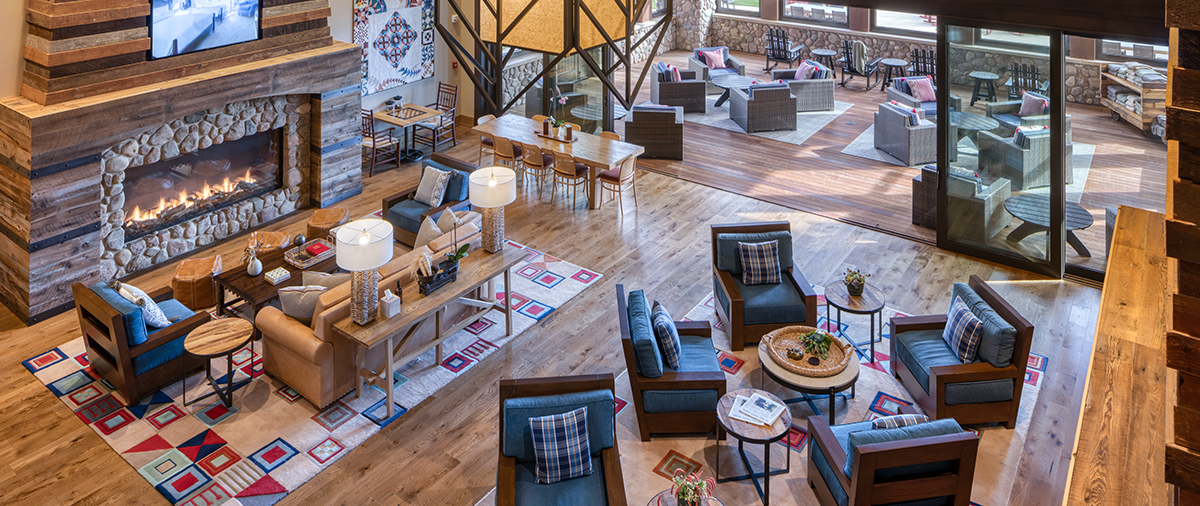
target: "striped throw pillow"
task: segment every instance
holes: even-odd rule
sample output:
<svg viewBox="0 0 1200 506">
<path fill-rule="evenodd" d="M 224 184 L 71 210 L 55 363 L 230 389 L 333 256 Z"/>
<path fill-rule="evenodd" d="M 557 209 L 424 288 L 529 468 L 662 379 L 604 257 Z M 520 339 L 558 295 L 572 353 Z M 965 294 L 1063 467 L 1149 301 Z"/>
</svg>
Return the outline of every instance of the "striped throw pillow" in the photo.
<svg viewBox="0 0 1200 506">
<path fill-rule="evenodd" d="M 659 302 L 655 301 L 652 307 L 651 321 L 658 344 L 664 360 L 670 368 L 678 370 L 680 366 L 681 345 L 679 335 L 673 319 L 667 311 Z"/>
<path fill-rule="evenodd" d="M 943 332 L 943 338 L 964 364 L 974 362 L 982 334 L 982 323 L 965 304 L 960 297 L 956 297 L 948 312 L 948 322 Z"/>
<path fill-rule="evenodd" d="M 744 285 L 777 284 L 782 281 L 780 270 L 778 254 L 778 240 L 773 240 L 768 242 L 756 243 L 738 243 L 740 257 L 743 269 L 743 281 Z"/>
<path fill-rule="evenodd" d="M 873 429 L 887 429 L 903 427 L 924 423 L 928 421 L 928 417 L 924 415 L 906 414 L 900 414 L 878 418 L 873 421 Z"/>
<path fill-rule="evenodd" d="M 529 418 L 532 433 L 535 458 L 535 474 L 537 483 L 549 484 L 593 474 L 587 424 L 587 406 L 562 414 Z"/>
</svg>

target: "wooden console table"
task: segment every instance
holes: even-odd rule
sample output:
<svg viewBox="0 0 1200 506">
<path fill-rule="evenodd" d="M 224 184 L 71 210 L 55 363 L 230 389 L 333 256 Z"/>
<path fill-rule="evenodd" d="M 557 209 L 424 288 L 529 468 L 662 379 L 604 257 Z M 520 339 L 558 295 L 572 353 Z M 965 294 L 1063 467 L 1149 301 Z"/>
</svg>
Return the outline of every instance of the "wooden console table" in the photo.
<svg viewBox="0 0 1200 506">
<path fill-rule="evenodd" d="M 528 252 L 514 248 L 506 248 L 500 252 L 492 254 L 477 250 L 461 261 L 457 280 L 439 289 L 429 296 L 420 296 L 415 281 L 404 288 L 401 314 L 388 319 L 379 318 L 365 325 L 357 325 L 348 316 L 332 325 L 336 332 L 357 344 L 356 367 L 359 371 L 355 394 L 357 399 L 366 384 L 375 384 L 387 393 L 387 418 L 393 418 L 395 409 L 395 395 L 392 382 L 397 366 L 406 364 L 432 348 L 437 347 L 437 363 L 442 361 L 442 343 L 454 334 L 476 322 L 491 309 L 495 308 L 506 312 L 506 337 L 511 336 L 513 312 L 510 305 L 493 299 L 495 293 L 491 281 L 503 274 L 506 292 L 511 286 L 511 268 L 526 258 Z M 374 371 L 365 366 L 367 351 L 378 346 L 385 346 L 387 357 L 382 371 Z M 462 304 L 473 308 L 455 322 L 444 322 L 445 310 L 452 304 Z M 421 343 L 409 341 L 432 317 L 434 326 L 433 338 Z M 482 290 L 487 285 L 487 294 Z"/>
</svg>

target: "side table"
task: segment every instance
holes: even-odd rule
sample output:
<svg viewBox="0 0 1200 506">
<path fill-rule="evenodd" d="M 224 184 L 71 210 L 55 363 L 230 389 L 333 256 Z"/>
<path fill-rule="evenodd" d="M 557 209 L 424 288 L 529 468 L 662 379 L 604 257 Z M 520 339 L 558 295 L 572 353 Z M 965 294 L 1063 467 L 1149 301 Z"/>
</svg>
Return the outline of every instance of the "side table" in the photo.
<svg viewBox="0 0 1200 506">
<path fill-rule="evenodd" d="M 999 79 L 999 75 L 990 72 L 982 71 L 973 71 L 967 75 L 974 79 L 974 87 L 970 105 L 973 106 L 977 100 L 983 99 L 993 103 L 996 99 L 994 80 Z"/>
<path fill-rule="evenodd" d="M 232 358 L 234 353 L 248 343 L 252 343 L 251 338 L 254 332 L 253 324 L 243 318 L 227 317 L 206 323 L 196 328 L 185 338 L 184 347 L 186 352 L 205 360 L 207 381 L 214 391 L 189 402 L 186 398 L 187 387 L 185 376 L 183 388 L 183 405 L 188 406 L 215 395 L 219 397 L 226 407 L 232 407 L 232 394 L 235 386 L 233 381 L 234 373 Z M 212 374 L 211 359 L 226 356 L 227 363 L 226 384 L 224 393 Z"/>
<path fill-rule="evenodd" d="M 721 438 L 719 433 L 717 438 L 718 451 L 716 458 L 715 478 L 718 483 L 751 479 L 764 506 L 769 506 L 769 477 L 773 475 L 786 474 L 790 472 L 790 449 L 785 449 L 787 464 L 785 469 L 770 469 L 770 454 L 773 444 L 787 436 L 790 430 L 792 419 L 790 411 L 785 409 L 778 419 L 770 426 L 755 425 L 730 418 L 729 413 L 738 395 L 749 397 L 757 393 L 775 402 L 786 406 L 781 399 L 765 391 L 748 388 L 728 392 L 718 402 L 717 411 L 720 428 L 738 440 L 738 450 L 748 474 L 741 476 L 725 478 L 720 477 L 720 460 L 719 449 Z M 743 448 L 746 442 L 753 444 L 762 444 L 764 448 L 763 472 L 755 473 Z M 763 478 L 761 486 L 758 479 Z"/>
<path fill-rule="evenodd" d="M 827 302 L 826 313 L 827 322 L 833 321 L 830 317 L 830 306 L 837 309 L 836 329 L 835 334 L 841 334 L 841 315 L 843 311 L 851 314 L 866 315 L 870 316 L 870 333 L 867 341 L 857 342 L 847 336 L 843 336 L 860 356 L 868 356 L 860 347 L 869 343 L 870 347 L 869 361 L 875 363 L 876 326 L 875 321 L 877 315 L 879 319 L 879 336 L 878 341 L 882 342 L 883 317 L 882 313 L 885 303 L 884 293 L 870 284 L 865 284 L 862 296 L 851 296 L 843 283 L 837 282 L 826 286 L 824 293 Z"/>
<path fill-rule="evenodd" d="M 894 77 L 907 77 L 906 69 L 910 63 L 902 59 L 890 58 L 885 58 L 880 60 L 880 64 L 886 67 L 883 83 L 880 90 L 885 92 L 891 84 Z"/>
<path fill-rule="evenodd" d="M 824 65 L 830 69 L 834 69 L 834 58 L 837 54 L 837 50 L 827 49 L 812 49 L 811 52 L 815 61 Z"/>
</svg>

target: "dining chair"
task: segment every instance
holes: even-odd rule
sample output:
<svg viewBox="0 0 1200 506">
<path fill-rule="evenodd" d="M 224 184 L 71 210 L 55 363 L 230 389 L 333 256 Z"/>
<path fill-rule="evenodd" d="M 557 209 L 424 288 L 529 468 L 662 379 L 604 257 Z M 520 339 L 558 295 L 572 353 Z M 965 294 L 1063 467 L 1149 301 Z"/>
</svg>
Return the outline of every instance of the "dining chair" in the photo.
<svg viewBox="0 0 1200 506">
<path fill-rule="evenodd" d="M 372 176 L 377 163 L 395 162 L 399 163 L 399 153 L 400 141 L 393 136 L 394 128 L 378 129 L 375 125 L 375 119 L 371 110 L 361 109 L 362 135 L 361 147 L 370 150 L 370 168 L 368 177 Z"/>
<path fill-rule="evenodd" d="M 572 187 L 572 208 L 576 208 L 578 192 L 578 186 L 585 185 L 585 197 L 590 195 L 591 189 L 589 183 L 589 166 L 576 160 L 572 155 L 556 151 L 553 154 L 554 158 L 552 196 L 551 203 L 555 200 L 557 187 L 559 183 Z"/>
<path fill-rule="evenodd" d="M 531 144 L 524 144 L 523 149 L 522 165 L 525 169 L 524 172 L 525 176 L 532 176 L 540 192 L 545 181 L 549 175 L 555 162 L 555 158 L 552 154 L 544 152 L 539 146 Z"/>
<path fill-rule="evenodd" d="M 431 150 L 436 152 L 439 145 L 449 142 L 455 147 L 457 143 L 455 128 L 456 116 L 456 107 L 458 86 L 439 82 L 436 102 L 427 106 L 441 112 L 441 115 L 429 122 L 416 123 L 413 137 L 414 143 L 430 146 Z M 428 136 L 418 133 L 422 130 L 429 130 Z"/>
<path fill-rule="evenodd" d="M 548 120 L 550 116 L 542 115 L 534 115 L 531 119 L 535 122 L 539 124 L 541 124 L 544 120 Z"/>
<path fill-rule="evenodd" d="M 569 125 L 573 130 L 574 132 L 579 133 L 583 133 L 583 130 L 580 125 L 574 123 L 568 122 L 564 122 L 565 125 Z"/>
<path fill-rule="evenodd" d="M 617 141 L 621 141 L 620 135 L 615 132 L 607 131 L 602 131 L 599 135 L 600 137 Z"/>
<path fill-rule="evenodd" d="M 622 201 L 624 186 L 632 186 L 635 208 L 637 204 L 636 195 L 636 184 L 635 177 L 637 156 L 633 156 L 623 161 L 620 167 L 608 170 L 599 174 L 601 189 L 600 202 L 602 207 L 603 199 L 603 191 L 606 189 L 612 192 L 613 196 L 618 202 L 620 213 L 623 214 L 623 208 Z"/>
<path fill-rule="evenodd" d="M 516 172 L 519 177 L 518 181 L 523 180 L 523 166 L 522 162 L 523 148 L 521 144 L 502 137 L 494 137 L 493 159 L 497 164 L 507 166 Z"/>
<path fill-rule="evenodd" d="M 494 154 L 494 140 L 490 137 L 480 135 L 480 146 L 479 156 L 477 164 L 482 165 L 482 157 L 486 154 Z M 477 125 L 481 125 L 489 121 L 496 119 L 494 115 L 489 114 L 481 117 L 477 120 Z"/>
</svg>

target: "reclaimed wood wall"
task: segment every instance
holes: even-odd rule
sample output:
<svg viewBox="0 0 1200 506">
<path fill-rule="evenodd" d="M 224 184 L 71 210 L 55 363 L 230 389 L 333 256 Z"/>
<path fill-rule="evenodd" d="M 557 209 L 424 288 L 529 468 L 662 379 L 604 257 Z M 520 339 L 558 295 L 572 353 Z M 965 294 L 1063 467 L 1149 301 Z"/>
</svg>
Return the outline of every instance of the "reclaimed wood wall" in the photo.
<svg viewBox="0 0 1200 506">
<path fill-rule="evenodd" d="M 324 46 L 332 43 L 328 21 L 331 11 L 327 0 L 264 0 L 261 15 L 262 38 L 256 41 L 157 60 L 149 59 L 151 43 L 148 24 L 151 8 L 150 0 L 28 0 L 27 21 L 29 28 L 23 53 L 26 63 L 20 94 L 42 105 L 53 104 L 178 78 Z"/>
</svg>

